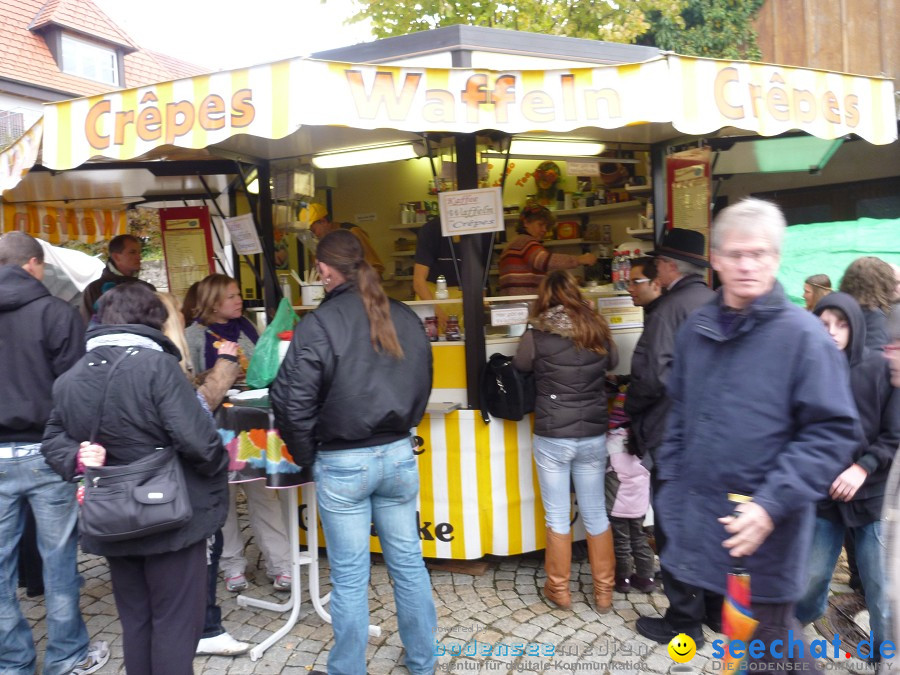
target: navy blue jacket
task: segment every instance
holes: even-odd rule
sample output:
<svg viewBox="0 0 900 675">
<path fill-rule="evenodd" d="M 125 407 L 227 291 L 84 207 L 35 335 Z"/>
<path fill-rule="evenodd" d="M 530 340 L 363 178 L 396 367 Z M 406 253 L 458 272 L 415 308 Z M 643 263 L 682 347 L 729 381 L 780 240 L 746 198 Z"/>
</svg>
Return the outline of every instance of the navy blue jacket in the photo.
<svg viewBox="0 0 900 675">
<path fill-rule="evenodd" d="M 795 601 L 806 583 L 806 562 L 812 536 L 816 502 L 826 496 L 833 479 L 849 464 L 862 435 L 850 388 L 847 362 L 816 317 L 789 302 L 777 281 L 772 291 L 755 301 L 727 335 L 721 324 L 721 295 L 688 317 L 677 336 L 673 369 L 667 389 L 672 401 L 666 434 L 658 453 L 659 480 L 663 481 L 654 506 L 669 540 L 662 553 L 663 565 L 679 580 L 723 594 L 733 561 L 721 542 L 729 536 L 717 519 L 733 512 L 726 495 L 733 492 L 751 496 L 773 519 L 775 528 L 755 553 L 743 561 L 750 574 L 753 601 L 775 603 Z"/>
</svg>

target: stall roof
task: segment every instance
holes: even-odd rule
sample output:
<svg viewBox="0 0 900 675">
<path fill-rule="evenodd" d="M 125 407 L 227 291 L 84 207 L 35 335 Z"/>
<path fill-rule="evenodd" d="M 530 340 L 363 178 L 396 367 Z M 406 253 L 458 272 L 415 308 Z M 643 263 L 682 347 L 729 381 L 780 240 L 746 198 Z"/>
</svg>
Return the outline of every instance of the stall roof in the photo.
<svg viewBox="0 0 900 675">
<path fill-rule="evenodd" d="M 466 67 L 504 69 L 560 68 L 567 65 L 582 66 L 586 63 L 613 65 L 646 61 L 660 56 L 661 50 L 651 47 L 466 25 L 455 25 L 313 53 L 312 57 L 320 60 L 375 64 L 412 65 L 438 67 Z"/>
</svg>

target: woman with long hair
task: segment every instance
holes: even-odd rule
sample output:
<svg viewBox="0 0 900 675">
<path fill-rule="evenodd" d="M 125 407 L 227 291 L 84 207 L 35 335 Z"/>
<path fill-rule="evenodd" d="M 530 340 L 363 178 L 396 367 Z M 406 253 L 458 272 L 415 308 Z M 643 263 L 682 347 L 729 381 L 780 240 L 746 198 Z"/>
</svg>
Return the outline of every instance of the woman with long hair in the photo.
<svg viewBox="0 0 900 675">
<path fill-rule="evenodd" d="M 551 252 L 542 244 L 548 228 L 555 224 L 555 219 L 552 212 L 544 206 L 532 204 L 523 209 L 517 229 L 518 236 L 510 242 L 502 252 L 499 261 L 499 282 L 501 295 L 526 295 L 533 294 L 544 276 L 552 271 L 572 269 L 581 265 L 590 265 L 596 263 L 597 257 L 592 253 L 584 253 L 577 256 Z"/>
<path fill-rule="evenodd" d="M 82 550 L 108 559 L 115 600 L 123 630 L 125 665 L 129 675 L 192 675 L 192 662 L 203 627 L 206 604 L 206 539 L 217 531 L 226 517 L 228 456 L 210 418 L 204 412 L 194 390 L 178 365 L 179 351 L 160 331 L 168 312 L 152 290 L 143 284 L 120 284 L 100 297 L 97 316 L 98 324 L 87 331 L 86 356 L 57 380 L 53 391 L 54 409 L 46 429 L 42 451 L 53 469 L 68 480 L 76 474 L 78 460 L 86 466 L 126 465 L 164 447 L 172 447 L 181 462 L 194 516 L 187 524 L 172 530 L 121 541 L 101 541 L 85 533 L 81 537 Z M 104 387 L 112 363 L 125 356 Z M 100 422 L 94 443 L 87 444 L 98 417 Z"/>
<path fill-rule="evenodd" d="M 532 307 L 531 326 L 522 337 L 513 364 L 519 371 L 534 371 L 536 392 L 533 447 L 546 522 L 545 581 L 544 592 L 549 600 L 563 608 L 571 606 L 569 580 L 571 563 L 570 482 L 574 484 L 579 510 L 585 526 L 596 610 L 603 614 L 611 609 L 615 567 L 613 540 L 605 506 L 604 483 L 606 468 L 606 434 L 608 430 L 608 411 L 605 387 L 606 373 L 617 365 L 618 357 L 608 324 L 583 298 L 574 278 L 567 271 L 556 271 L 548 275 L 539 286 L 537 299 Z"/>
<path fill-rule="evenodd" d="M 330 604 L 335 644 L 328 657 L 328 672 L 333 675 L 366 673 L 371 525 L 375 527 L 394 587 L 400 636 L 405 648 L 407 669 L 415 675 L 431 674 L 435 668 L 434 639 L 436 616 L 430 580 L 422 559 L 416 513 L 419 478 L 410 431 L 422 419 L 432 387 L 432 352 L 418 317 L 408 307 L 385 296 L 374 268 L 364 259 L 363 248 L 352 233 L 338 229 L 324 236 L 317 246 L 317 267 L 326 291 L 325 299 L 297 325 L 288 353 L 269 392 L 277 426 L 297 465 L 313 467 L 319 513 L 325 535 L 333 589 Z"/>
<path fill-rule="evenodd" d="M 812 311 L 821 299 L 833 291 L 830 278 L 825 274 L 815 274 L 806 278 L 803 285 L 803 296 L 805 303 L 805 307 L 808 311 Z"/>
<path fill-rule="evenodd" d="M 866 338 L 865 347 L 873 349 L 880 349 L 889 342 L 886 324 L 892 305 L 896 300 L 897 284 L 892 265 L 879 258 L 872 256 L 865 256 L 856 259 L 847 267 L 841 280 L 839 290 L 852 296 L 862 308 L 866 327 Z"/>
<path fill-rule="evenodd" d="M 224 274 L 213 274 L 206 277 L 198 284 L 196 293 L 195 320 L 185 331 L 191 362 L 198 373 L 214 368 L 219 355 L 219 347 L 226 342 L 238 343 L 237 356 L 243 379 L 259 335 L 252 323 L 243 316 L 242 298 L 237 281 Z M 247 498 L 250 523 L 265 559 L 266 574 L 277 591 L 289 591 L 291 587 L 291 557 L 279 491 L 267 489 L 263 481 L 252 481 L 239 484 Z M 223 528 L 224 542 L 221 563 L 226 589 L 231 592 L 239 592 L 247 588 L 248 584 L 245 574 L 247 563 L 244 553 L 244 544 L 238 523 L 236 504 L 238 486 L 232 483 L 229 487 L 231 497 L 228 518 Z"/>
</svg>

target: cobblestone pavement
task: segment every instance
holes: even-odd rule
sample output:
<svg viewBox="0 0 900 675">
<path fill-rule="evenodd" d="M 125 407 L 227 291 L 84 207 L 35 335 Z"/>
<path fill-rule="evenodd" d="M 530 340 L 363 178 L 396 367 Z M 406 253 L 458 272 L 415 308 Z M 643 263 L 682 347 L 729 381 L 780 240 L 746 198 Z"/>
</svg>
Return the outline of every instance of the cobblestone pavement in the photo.
<svg viewBox="0 0 900 675">
<path fill-rule="evenodd" d="M 573 563 L 571 610 L 561 610 L 547 603 L 540 592 L 545 578 L 540 553 L 489 560 L 488 570 L 481 576 L 433 570 L 431 575 L 438 616 L 438 672 L 475 673 L 533 672 L 556 673 L 582 672 L 601 673 L 638 672 L 669 673 L 673 663 L 664 647 L 639 636 L 633 628 L 639 615 L 659 615 L 668 605 L 663 592 L 614 594 L 613 612 L 598 615 L 588 601 L 592 581 L 587 561 Z M 292 631 L 254 663 L 247 655 L 236 657 L 197 657 L 194 672 L 212 675 L 260 673 L 290 675 L 305 675 L 311 668 L 325 670 L 327 654 L 333 644 L 331 626 L 320 620 L 305 595 L 300 617 Z M 79 565 L 85 581 L 82 591 L 82 608 L 91 638 L 110 641 L 112 657 L 99 674 L 124 673 L 121 633 L 105 559 L 82 554 Z M 368 670 L 369 675 L 406 675 L 390 581 L 384 564 L 376 559 L 372 564 L 370 592 L 371 622 L 382 627 L 382 636 L 369 639 Z M 225 628 L 237 639 L 257 644 L 283 625 L 285 616 L 270 611 L 238 607 L 234 596 L 218 584 Z M 250 595 L 283 603 L 285 595 L 274 592 L 259 563 L 259 553 L 251 538 L 247 552 Z M 43 655 L 46 639 L 43 602 L 26 598 L 20 588 L 20 600 L 38 641 L 39 660 Z M 690 663 L 692 672 L 716 672 L 718 661 L 712 658 L 712 642 L 717 636 L 704 626 L 707 642 Z M 320 560 L 323 594 L 330 590 L 327 560 Z M 833 590 L 850 591 L 846 586 L 836 585 Z M 473 654 L 475 639 L 479 650 Z"/>
</svg>

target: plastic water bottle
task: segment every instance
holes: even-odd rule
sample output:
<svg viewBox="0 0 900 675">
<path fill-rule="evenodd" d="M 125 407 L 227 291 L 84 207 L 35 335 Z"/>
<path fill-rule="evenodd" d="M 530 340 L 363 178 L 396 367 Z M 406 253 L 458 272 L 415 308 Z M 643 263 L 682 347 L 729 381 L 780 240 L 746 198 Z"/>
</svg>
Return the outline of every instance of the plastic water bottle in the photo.
<svg viewBox="0 0 900 675">
<path fill-rule="evenodd" d="M 447 287 L 447 283 L 446 279 L 444 275 L 439 275 L 436 280 L 435 299 L 440 300 L 444 300 L 449 298 L 449 292 Z"/>
<path fill-rule="evenodd" d="M 613 288 L 616 290 L 620 290 L 620 254 L 618 251 L 614 251 L 611 263 L 611 276 Z"/>
</svg>

